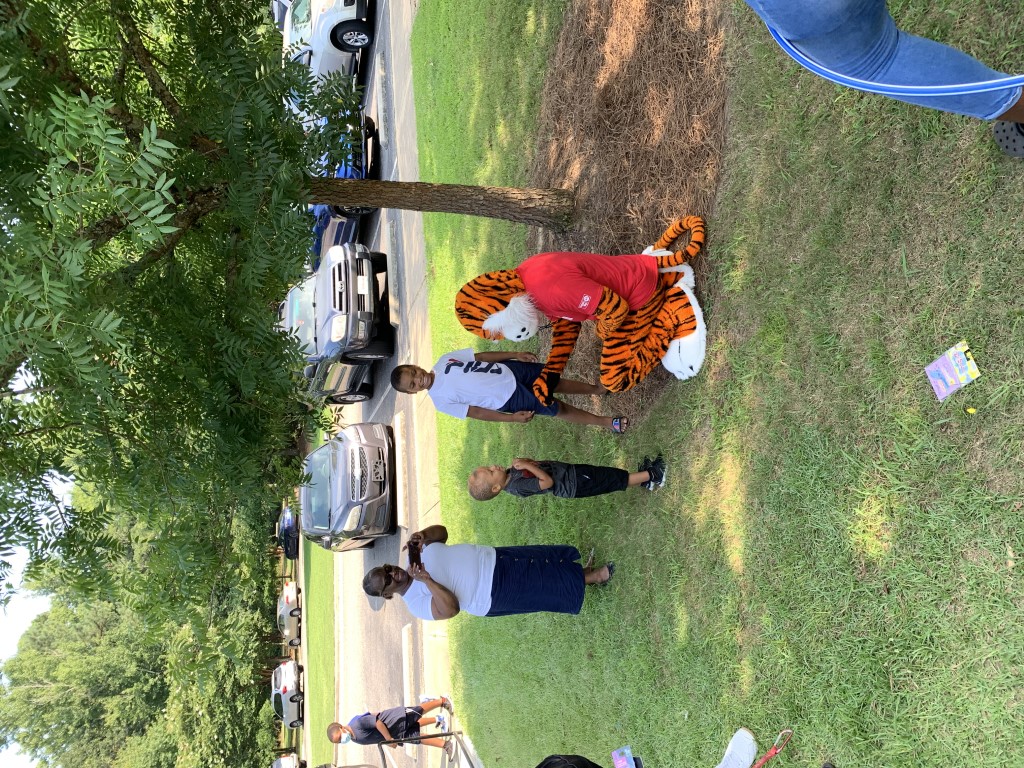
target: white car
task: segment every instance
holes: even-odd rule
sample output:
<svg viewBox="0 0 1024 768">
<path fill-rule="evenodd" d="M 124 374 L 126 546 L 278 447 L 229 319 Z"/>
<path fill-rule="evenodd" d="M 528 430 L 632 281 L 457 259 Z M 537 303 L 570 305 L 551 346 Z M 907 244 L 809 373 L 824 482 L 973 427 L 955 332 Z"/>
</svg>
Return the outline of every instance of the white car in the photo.
<svg viewBox="0 0 1024 768">
<path fill-rule="evenodd" d="M 368 15 L 368 0 L 292 0 L 285 12 L 283 26 L 283 48 L 286 54 L 308 66 L 316 76 L 338 71 L 353 75 L 356 70 L 355 54 L 371 45 L 374 39 L 373 18 Z"/>
<path fill-rule="evenodd" d="M 271 768 L 306 768 L 306 761 L 300 759 L 295 752 L 283 755 L 275 760 L 273 762 Z"/>
<path fill-rule="evenodd" d="M 302 709 L 303 705 L 303 695 L 300 689 L 300 677 L 301 669 L 295 660 L 282 663 L 273 673 L 272 681 L 271 702 L 274 713 L 288 728 L 297 728 L 303 725 Z"/>
<path fill-rule="evenodd" d="M 295 581 L 286 581 L 278 602 L 277 615 L 278 628 L 285 642 L 291 647 L 296 647 L 300 645 L 300 622 L 301 608 L 299 604 L 299 595 L 300 591 Z"/>
</svg>

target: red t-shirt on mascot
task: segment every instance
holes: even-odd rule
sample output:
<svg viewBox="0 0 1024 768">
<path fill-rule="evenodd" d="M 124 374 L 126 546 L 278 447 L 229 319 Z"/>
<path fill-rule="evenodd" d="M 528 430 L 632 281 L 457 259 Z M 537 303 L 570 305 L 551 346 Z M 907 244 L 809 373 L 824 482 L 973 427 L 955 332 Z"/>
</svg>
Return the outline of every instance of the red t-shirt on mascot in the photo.
<svg viewBox="0 0 1024 768">
<path fill-rule="evenodd" d="M 658 282 L 657 259 L 646 255 L 625 255 L 613 256 L 568 252 L 552 252 L 534 255 L 521 263 L 516 270 L 535 306 L 551 319 L 562 318 L 575 322 L 595 319 L 595 312 L 601 299 L 603 287 L 607 287 L 626 300 L 632 312 L 645 305 L 654 293 Z"/>
</svg>

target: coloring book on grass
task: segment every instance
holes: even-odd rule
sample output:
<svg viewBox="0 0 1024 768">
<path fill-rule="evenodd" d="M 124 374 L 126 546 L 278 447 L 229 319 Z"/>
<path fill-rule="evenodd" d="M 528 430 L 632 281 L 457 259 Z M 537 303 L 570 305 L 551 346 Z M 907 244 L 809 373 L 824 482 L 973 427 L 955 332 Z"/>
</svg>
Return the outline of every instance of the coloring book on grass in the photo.
<svg viewBox="0 0 1024 768">
<path fill-rule="evenodd" d="M 612 756 L 614 768 L 635 768 L 635 763 L 630 746 L 625 746 L 612 752 Z"/>
<path fill-rule="evenodd" d="M 943 401 L 949 395 L 970 383 L 980 376 L 980 372 L 966 341 L 961 341 L 927 366 L 925 371 L 939 401 Z"/>
</svg>

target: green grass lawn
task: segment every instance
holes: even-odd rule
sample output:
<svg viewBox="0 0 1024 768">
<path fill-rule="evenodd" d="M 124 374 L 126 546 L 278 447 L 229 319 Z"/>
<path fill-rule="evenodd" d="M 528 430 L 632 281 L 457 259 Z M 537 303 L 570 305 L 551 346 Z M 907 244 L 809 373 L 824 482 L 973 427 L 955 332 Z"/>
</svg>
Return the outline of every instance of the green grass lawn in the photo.
<svg viewBox="0 0 1024 768">
<path fill-rule="evenodd" d="M 461 717 L 487 765 L 507 755 L 528 766 L 551 752 L 576 752 L 606 763 L 609 751 L 628 742 L 654 765 L 715 765 L 733 729 L 749 725 L 765 745 L 785 725 L 798 731 L 780 765 L 818 766 L 828 756 L 840 766 L 1003 766 L 1021 761 L 1024 726 L 1024 579 L 1016 562 L 1024 547 L 1024 409 L 1020 379 L 1024 364 L 1024 165 L 1001 155 L 981 123 L 838 89 L 787 63 L 746 7 L 737 3 L 729 42 L 731 119 L 724 182 L 707 237 L 710 278 L 698 287 L 709 322 L 709 356 L 698 380 L 671 386 L 643 427 L 620 439 L 550 421 L 524 427 L 438 419 L 443 517 L 457 539 L 502 544 L 574 541 L 618 562 L 619 572 L 611 588 L 589 594 L 581 617 L 536 616 L 490 621 L 460 617 L 450 626 Z M 502 184 L 523 183 L 544 62 L 558 27 L 560 5 L 422 0 L 414 40 L 422 179 Z M 669 485 L 654 495 L 639 490 L 589 501 L 499 499 L 472 503 L 463 486 L 472 466 L 525 455 L 628 466 L 659 448 L 670 461 Z M 524 229 L 467 218 L 427 216 L 434 353 L 474 344 L 451 314 L 452 294 L 468 277 L 524 258 Z M 905 27 L 966 48 L 1011 71 L 1024 70 L 1024 22 L 1013 0 L 891 3 Z M 983 378 L 939 405 L 921 369 L 960 338 L 972 344 Z M 530 727 L 518 727 L 508 710 L 527 714 Z M 439 30 L 457 23 L 460 35 L 438 38 Z"/>
<path fill-rule="evenodd" d="M 312 756 L 303 756 L 311 766 L 333 762 L 333 746 L 323 737 L 328 724 L 335 721 L 335 650 L 334 555 L 303 539 L 304 577 L 302 641 L 306 649 L 306 681 L 304 727 L 311 729 Z"/>
</svg>

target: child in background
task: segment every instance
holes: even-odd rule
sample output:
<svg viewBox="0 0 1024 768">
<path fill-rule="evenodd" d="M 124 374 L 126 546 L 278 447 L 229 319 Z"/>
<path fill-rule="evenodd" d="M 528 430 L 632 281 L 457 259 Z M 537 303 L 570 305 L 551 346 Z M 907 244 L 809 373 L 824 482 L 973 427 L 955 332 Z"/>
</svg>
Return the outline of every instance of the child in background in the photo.
<svg viewBox="0 0 1024 768">
<path fill-rule="evenodd" d="M 479 467 L 472 472 L 468 480 L 468 490 L 474 499 L 484 501 L 492 499 L 503 491 L 512 495 L 522 497 L 549 493 L 560 498 L 585 498 L 620 491 L 630 487 L 642 486 L 651 491 L 665 484 L 666 464 L 660 453 L 655 459 L 645 458 L 635 473 L 619 468 L 517 458 L 508 470 L 497 465 Z"/>
</svg>

